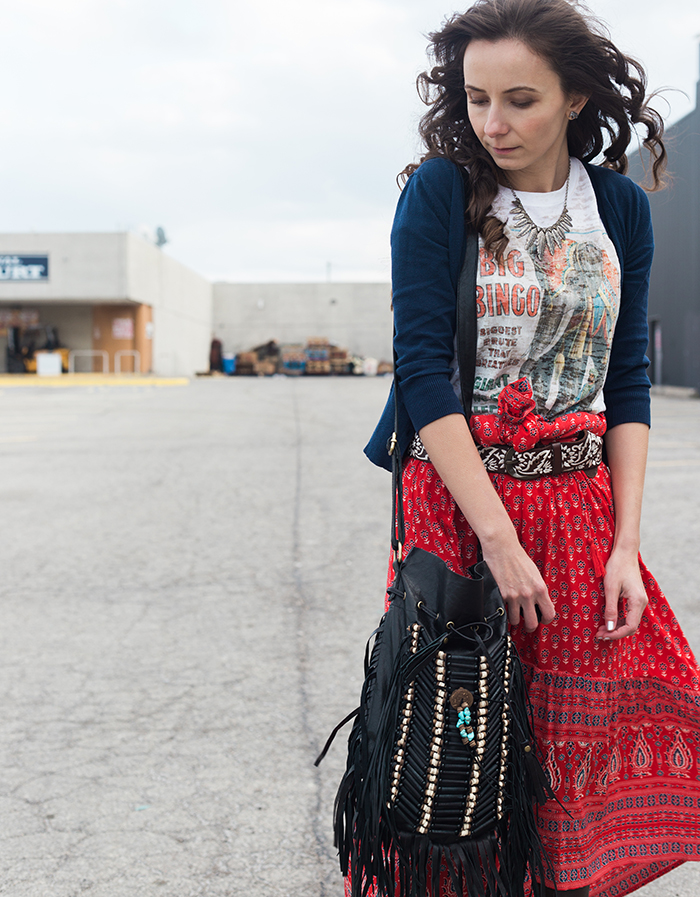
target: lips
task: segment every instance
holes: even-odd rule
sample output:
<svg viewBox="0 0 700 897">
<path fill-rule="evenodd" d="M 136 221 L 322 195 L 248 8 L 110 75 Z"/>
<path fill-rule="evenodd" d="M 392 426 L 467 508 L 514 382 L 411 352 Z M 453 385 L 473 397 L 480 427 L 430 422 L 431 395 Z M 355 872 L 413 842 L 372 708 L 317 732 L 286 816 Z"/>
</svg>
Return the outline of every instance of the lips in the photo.
<svg viewBox="0 0 700 897">
<path fill-rule="evenodd" d="M 492 147 L 492 151 L 497 154 L 502 155 L 506 155 L 511 153 L 517 149 L 517 147 Z"/>
</svg>

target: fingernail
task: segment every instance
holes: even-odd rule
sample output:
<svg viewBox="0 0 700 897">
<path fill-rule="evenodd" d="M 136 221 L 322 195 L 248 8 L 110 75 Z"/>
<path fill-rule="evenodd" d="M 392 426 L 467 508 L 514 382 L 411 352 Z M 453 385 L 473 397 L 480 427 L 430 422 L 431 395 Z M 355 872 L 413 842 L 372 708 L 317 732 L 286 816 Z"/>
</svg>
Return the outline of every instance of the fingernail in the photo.
<svg viewBox="0 0 700 897">
<path fill-rule="evenodd" d="M 613 631 L 615 627 L 614 621 L 608 620 L 606 624 L 606 627 L 608 631 Z"/>
</svg>

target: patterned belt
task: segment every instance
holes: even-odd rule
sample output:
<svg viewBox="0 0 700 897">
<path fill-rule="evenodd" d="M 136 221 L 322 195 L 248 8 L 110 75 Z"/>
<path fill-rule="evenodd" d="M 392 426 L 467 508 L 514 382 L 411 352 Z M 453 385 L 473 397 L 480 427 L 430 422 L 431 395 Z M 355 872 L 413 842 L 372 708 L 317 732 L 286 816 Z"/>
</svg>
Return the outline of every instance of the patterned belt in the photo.
<svg viewBox="0 0 700 897">
<path fill-rule="evenodd" d="M 582 431 L 573 442 L 557 442 L 518 452 L 512 447 L 501 445 L 477 447 L 485 467 L 489 473 L 504 473 L 518 479 L 528 480 L 582 470 L 591 478 L 595 477 L 603 455 L 603 438 L 588 431 Z M 410 457 L 425 461 L 430 459 L 419 437 L 416 433 L 407 453 Z"/>
</svg>

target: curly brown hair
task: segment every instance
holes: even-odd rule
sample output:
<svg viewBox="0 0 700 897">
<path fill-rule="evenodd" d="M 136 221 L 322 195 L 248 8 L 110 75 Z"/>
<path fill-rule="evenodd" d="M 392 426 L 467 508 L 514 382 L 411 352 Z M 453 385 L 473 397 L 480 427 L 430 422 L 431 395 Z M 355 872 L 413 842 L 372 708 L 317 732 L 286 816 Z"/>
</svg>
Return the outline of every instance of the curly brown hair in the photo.
<svg viewBox="0 0 700 897">
<path fill-rule="evenodd" d="M 465 49 L 472 40 L 496 41 L 516 38 L 546 61 L 559 77 L 563 91 L 570 96 L 578 94 L 590 97 L 577 120 L 569 123 L 567 135 L 569 154 L 587 163 L 603 154 L 603 165 L 625 174 L 629 166 L 626 154 L 636 124 L 647 129 L 643 144 L 651 154 L 652 191 L 663 187 L 666 152 L 662 139 L 664 127 L 661 115 L 648 105 L 646 72 L 640 63 L 622 53 L 610 39 L 602 24 L 575 0 L 478 0 L 464 13 L 449 17 L 442 29 L 430 35 L 430 51 L 436 66 L 418 76 L 417 85 L 422 100 L 428 107 L 418 129 L 427 150 L 418 163 L 434 157 L 446 157 L 467 168 L 471 190 L 466 217 L 484 239 L 486 247 L 501 257 L 507 243 L 502 222 L 489 213 L 499 185 L 499 169 L 478 139 L 469 121 L 462 66 Z M 398 177 L 403 180 L 419 166 L 410 163 Z"/>
</svg>

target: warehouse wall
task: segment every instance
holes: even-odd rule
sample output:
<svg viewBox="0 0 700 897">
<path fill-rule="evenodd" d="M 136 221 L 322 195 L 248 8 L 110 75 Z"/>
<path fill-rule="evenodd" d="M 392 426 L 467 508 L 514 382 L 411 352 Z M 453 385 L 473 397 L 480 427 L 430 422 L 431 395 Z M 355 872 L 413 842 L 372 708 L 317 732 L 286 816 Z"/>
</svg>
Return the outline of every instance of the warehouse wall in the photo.
<svg viewBox="0 0 700 897">
<path fill-rule="evenodd" d="M 212 314 L 212 286 L 210 282 L 181 264 L 141 237 L 130 233 L 126 237 L 126 282 L 129 299 L 151 305 L 153 310 L 153 371 L 162 375 L 189 375 L 199 371 L 208 370 Z"/>
<path fill-rule="evenodd" d="M 77 303 L 96 300 L 117 301 L 126 298 L 124 247 L 127 233 L 89 233 L 85 234 L 55 233 L 51 234 L 0 234 L 0 254 L 49 254 L 49 280 L 45 282 L 0 281 L 0 300 L 11 300 L 18 303 L 57 300 Z"/>
<path fill-rule="evenodd" d="M 225 352 L 239 352 L 273 339 L 281 343 L 305 342 L 310 336 L 325 336 L 333 343 L 354 353 L 386 360 L 392 359 L 392 325 L 390 284 L 386 283 L 235 284 L 230 283 L 215 283 L 213 293 L 213 333 L 222 341 Z"/>
</svg>

